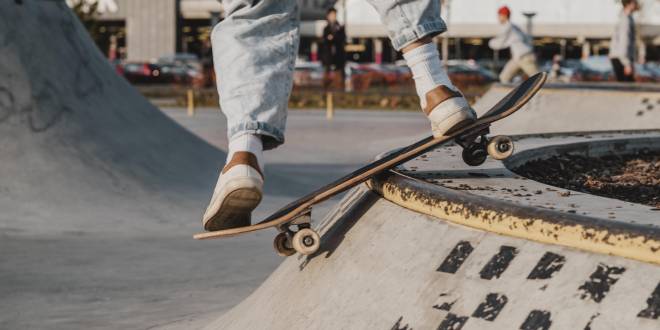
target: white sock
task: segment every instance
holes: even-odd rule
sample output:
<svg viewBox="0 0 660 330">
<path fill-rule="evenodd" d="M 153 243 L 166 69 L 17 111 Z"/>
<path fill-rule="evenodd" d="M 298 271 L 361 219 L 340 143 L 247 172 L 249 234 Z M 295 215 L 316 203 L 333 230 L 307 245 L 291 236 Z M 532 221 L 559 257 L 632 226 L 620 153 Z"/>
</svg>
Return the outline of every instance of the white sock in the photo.
<svg viewBox="0 0 660 330">
<path fill-rule="evenodd" d="M 263 172 L 263 143 L 261 137 L 258 135 L 246 133 L 235 137 L 229 142 L 228 153 L 226 163 L 230 162 L 235 152 L 243 151 L 253 153 L 256 157 L 260 168 Z"/>
<path fill-rule="evenodd" d="M 402 54 L 412 72 L 417 93 L 421 101 L 422 108 L 426 108 L 426 94 L 431 90 L 439 85 L 443 85 L 455 91 L 458 91 L 449 78 L 442 65 L 437 47 L 434 43 L 429 43 Z"/>
</svg>

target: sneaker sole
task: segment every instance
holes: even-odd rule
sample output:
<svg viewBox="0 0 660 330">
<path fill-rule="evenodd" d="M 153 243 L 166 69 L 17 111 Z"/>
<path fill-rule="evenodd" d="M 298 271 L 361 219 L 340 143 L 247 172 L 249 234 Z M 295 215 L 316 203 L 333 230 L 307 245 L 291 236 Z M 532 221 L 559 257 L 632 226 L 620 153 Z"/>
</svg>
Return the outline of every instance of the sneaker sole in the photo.
<svg viewBox="0 0 660 330">
<path fill-rule="evenodd" d="M 229 193 L 224 199 L 217 214 L 205 223 L 205 230 L 209 231 L 213 231 L 248 226 L 251 224 L 251 212 L 260 204 L 262 197 L 262 193 L 258 190 L 254 188 L 240 188 Z"/>
<path fill-rule="evenodd" d="M 435 138 L 452 135 L 452 133 L 476 121 L 476 117 L 468 116 L 460 111 L 459 111 L 446 118 L 442 123 L 442 127 L 438 127 L 438 125 L 432 125 L 433 134 Z"/>
</svg>

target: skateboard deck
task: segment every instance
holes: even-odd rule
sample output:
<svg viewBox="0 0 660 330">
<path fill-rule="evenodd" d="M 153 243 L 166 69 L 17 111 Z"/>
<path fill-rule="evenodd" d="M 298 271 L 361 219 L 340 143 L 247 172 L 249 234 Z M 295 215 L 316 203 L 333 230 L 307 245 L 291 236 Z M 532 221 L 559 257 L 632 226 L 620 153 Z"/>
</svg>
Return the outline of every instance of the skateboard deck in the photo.
<svg viewBox="0 0 660 330">
<path fill-rule="evenodd" d="M 435 138 L 430 136 L 389 154 L 290 203 L 258 223 L 249 226 L 196 234 L 195 239 L 206 239 L 230 237 L 274 227 L 281 232 L 275 239 L 275 247 L 280 255 L 290 255 L 297 251 L 306 254 L 314 253 L 318 248 L 320 238 L 310 227 L 310 214 L 312 206 L 360 184 L 375 175 L 412 159 L 435 147 L 445 144 L 453 140 L 464 148 L 463 159 L 470 165 L 474 166 L 482 164 L 488 155 L 496 159 L 504 159 L 513 153 L 512 139 L 504 136 L 499 136 L 491 139 L 487 138 L 491 124 L 512 114 L 526 104 L 541 88 L 545 82 L 547 73 L 538 73 L 520 84 L 483 115 L 473 123 L 457 130 L 446 136 Z M 290 229 L 292 225 L 297 225 L 299 230 L 295 232 Z"/>
</svg>

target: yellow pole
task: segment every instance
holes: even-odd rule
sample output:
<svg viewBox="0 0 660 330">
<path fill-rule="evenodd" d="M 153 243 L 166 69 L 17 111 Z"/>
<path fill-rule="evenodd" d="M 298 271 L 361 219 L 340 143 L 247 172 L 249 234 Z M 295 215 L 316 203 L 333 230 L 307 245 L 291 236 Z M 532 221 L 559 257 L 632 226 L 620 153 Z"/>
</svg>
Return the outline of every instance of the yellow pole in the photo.
<svg viewBox="0 0 660 330">
<path fill-rule="evenodd" d="M 194 93 L 192 89 L 188 89 L 187 94 L 187 112 L 188 116 L 193 116 L 195 113 L 194 97 Z"/>
<path fill-rule="evenodd" d="M 332 120 L 334 116 L 333 94 L 332 92 L 328 92 L 326 96 L 326 104 L 327 108 L 326 117 L 328 120 Z"/>
</svg>

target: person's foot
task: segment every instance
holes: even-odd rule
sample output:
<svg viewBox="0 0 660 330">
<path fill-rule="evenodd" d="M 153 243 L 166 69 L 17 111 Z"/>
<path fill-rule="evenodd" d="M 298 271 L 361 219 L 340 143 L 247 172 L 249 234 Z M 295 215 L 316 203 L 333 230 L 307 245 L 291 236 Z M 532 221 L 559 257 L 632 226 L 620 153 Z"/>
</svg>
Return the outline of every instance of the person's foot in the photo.
<svg viewBox="0 0 660 330">
<path fill-rule="evenodd" d="M 203 217 L 203 225 L 205 230 L 210 231 L 214 231 L 251 225 L 251 213 L 258 205 L 262 199 L 263 177 L 256 156 L 249 152 L 234 152 L 232 158 L 223 169 L 216 185 L 213 196 L 207 209 Z"/>
<path fill-rule="evenodd" d="M 473 123 L 477 117 L 476 113 L 470 106 L 462 94 L 451 89 L 444 85 L 440 85 L 427 92 L 425 96 L 425 106 L 423 110 L 431 122 L 433 137 L 439 137 L 450 134 L 454 131 Z"/>
<path fill-rule="evenodd" d="M 428 40 L 421 40 L 404 49 L 403 56 L 412 73 L 417 93 L 420 98 L 421 107 L 431 122 L 433 135 L 437 137 L 445 135 L 476 120 L 476 115 L 463 96 L 453 84 L 442 65 L 436 45 Z"/>
</svg>

